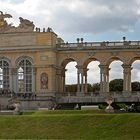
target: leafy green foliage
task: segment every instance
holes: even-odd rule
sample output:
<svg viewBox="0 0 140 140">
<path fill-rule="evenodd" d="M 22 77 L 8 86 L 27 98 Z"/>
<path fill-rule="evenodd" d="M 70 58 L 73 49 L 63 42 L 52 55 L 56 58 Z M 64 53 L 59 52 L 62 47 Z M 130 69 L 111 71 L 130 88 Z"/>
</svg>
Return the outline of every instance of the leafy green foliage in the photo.
<svg viewBox="0 0 140 140">
<path fill-rule="evenodd" d="M 140 91 L 140 82 L 132 82 L 132 91 Z"/>
<path fill-rule="evenodd" d="M 107 106 L 107 104 L 100 104 L 98 105 L 99 109 L 105 109 Z"/>
<path fill-rule="evenodd" d="M 110 81 L 109 85 L 110 91 L 123 91 L 123 79 L 115 79 L 111 81 Z M 98 83 L 94 83 L 93 85 L 91 84 L 87 84 L 88 92 L 95 92 L 100 91 L 100 84 Z M 69 92 L 77 92 L 77 84 L 72 84 L 74 85 L 66 85 L 66 91 Z M 140 82 L 132 82 L 132 91 L 140 91 Z"/>
<path fill-rule="evenodd" d="M 95 83 L 94 85 L 93 83 L 93 92 L 100 91 L 100 84 L 99 83 Z"/>
<path fill-rule="evenodd" d="M 110 81 L 109 85 L 110 91 L 123 91 L 123 79 L 115 79 L 111 81 Z"/>
<path fill-rule="evenodd" d="M 87 91 L 89 92 L 93 92 L 93 88 L 91 84 L 87 84 Z"/>
<path fill-rule="evenodd" d="M 75 84 L 71 85 L 66 85 L 66 92 L 77 92 L 77 85 Z"/>
<path fill-rule="evenodd" d="M 88 92 L 95 92 L 100 90 L 100 84 L 98 83 L 94 83 L 96 84 L 91 85 L 93 84 L 87 84 L 87 88 Z M 66 85 L 66 92 L 76 92 L 77 90 L 77 84 L 74 84 L 70 85 Z"/>
</svg>

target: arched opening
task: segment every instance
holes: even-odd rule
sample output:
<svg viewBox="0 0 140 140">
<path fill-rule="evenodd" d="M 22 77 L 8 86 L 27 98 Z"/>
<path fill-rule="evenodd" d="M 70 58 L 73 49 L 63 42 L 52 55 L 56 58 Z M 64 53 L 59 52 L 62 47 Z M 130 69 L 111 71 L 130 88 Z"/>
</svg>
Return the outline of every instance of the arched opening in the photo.
<svg viewBox="0 0 140 140">
<path fill-rule="evenodd" d="M 65 76 L 66 80 L 65 78 L 66 82 L 65 80 L 66 89 L 66 92 L 76 92 L 77 90 L 77 71 L 76 67 L 77 63 L 75 62 L 69 62 L 66 66 L 66 71 Z"/>
<path fill-rule="evenodd" d="M 58 84 L 60 84 L 62 85 L 58 87 L 61 87 L 61 91 L 64 92 L 76 92 L 77 90 L 77 69 L 76 67 L 77 63 L 74 59 L 70 58 L 66 59 L 65 59 L 62 64 L 61 77 L 62 77 L 61 79 L 62 81 Z"/>
<path fill-rule="evenodd" d="M 0 60 L 0 89 L 3 90 L 9 90 L 10 86 L 10 82 L 9 71 L 9 63 L 5 60 Z"/>
<path fill-rule="evenodd" d="M 132 64 L 131 78 L 131 87 L 132 91 L 140 91 L 140 60 L 135 60 Z"/>
<path fill-rule="evenodd" d="M 33 75 L 33 71 L 32 64 L 28 59 L 25 58 L 23 59 L 18 63 L 17 70 L 17 74 L 18 88 L 18 92 L 21 93 L 31 93 L 33 91 L 32 84 L 33 80 L 32 82 Z"/>
<path fill-rule="evenodd" d="M 109 91 L 123 91 L 123 67 L 122 66 L 123 62 L 117 59 L 117 60 L 112 61 L 109 66 L 109 70 L 110 68 L 109 73 Z"/>
<path fill-rule="evenodd" d="M 96 92 L 96 93 L 100 91 L 100 70 L 99 66 L 100 62 L 95 60 L 93 62 L 92 60 L 89 64 L 88 62 L 87 69 L 88 69 L 87 74 L 87 84 L 88 82 L 87 88 L 87 92 Z"/>
</svg>

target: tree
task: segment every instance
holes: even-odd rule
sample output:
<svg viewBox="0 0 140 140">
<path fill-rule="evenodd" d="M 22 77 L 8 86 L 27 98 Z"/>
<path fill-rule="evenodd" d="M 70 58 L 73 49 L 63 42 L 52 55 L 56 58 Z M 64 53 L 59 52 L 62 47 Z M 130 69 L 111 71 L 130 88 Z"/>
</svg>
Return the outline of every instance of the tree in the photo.
<svg viewBox="0 0 140 140">
<path fill-rule="evenodd" d="M 66 85 L 66 92 L 77 92 L 77 85 L 75 84 L 71 85 Z"/>
<path fill-rule="evenodd" d="M 93 92 L 93 88 L 91 84 L 89 84 L 88 82 L 87 87 L 88 92 Z"/>
<path fill-rule="evenodd" d="M 94 85 L 93 83 L 93 92 L 100 91 L 100 84 L 99 83 L 95 83 Z"/>
<path fill-rule="evenodd" d="M 133 82 L 132 82 L 131 86 L 132 84 L 132 91 L 140 91 L 140 82 L 135 82 L 137 81 Z"/>
<path fill-rule="evenodd" d="M 115 79 L 111 81 L 110 81 L 109 85 L 110 91 L 123 91 L 123 79 Z"/>
</svg>

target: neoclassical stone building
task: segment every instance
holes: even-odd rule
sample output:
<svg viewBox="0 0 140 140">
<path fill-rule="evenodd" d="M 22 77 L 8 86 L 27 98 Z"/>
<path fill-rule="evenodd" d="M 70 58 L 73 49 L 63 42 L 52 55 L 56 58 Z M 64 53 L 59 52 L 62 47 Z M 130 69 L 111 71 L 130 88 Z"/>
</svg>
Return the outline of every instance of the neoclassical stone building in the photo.
<svg viewBox="0 0 140 140">
<path fill-rule="evenodd" d="M 34 94 L 45 99 L 45 97 L 54 97 L 56 102 L 104 102 L 108 96 L 118 101 L 138 101 L 140 98 L 140 94 L 138 93 L 132 95 L 131 88 L 131 72 L 132 68 L 131 66 L 134 61 L 140 59 L 140 41 L 127 41 L 125 40 L 117 42 L 84 42 L 83 39 L 77 39 L 77 43 L 66 43 L 53 32 L 51 28 L 45 29 L 41 32 L 39 28 L 34 28 L 34 23 L 26 19 L 20 18 L 20 23 L 18 27 L 15 27 L 7 23 L 6 18 L 12 17 L 11 15 L 1 12 L 0 19 L 0 90 L 7 90 L 18 95 L 22 95 L 30 93 Z M 109 64 L 115 60 L 119 60 L 122 61 L 123 73 L 124 80 L 123 87 L 123 91 L 121 95 L 113 94 L 109 92 Z M 100 67 L 100 91 L 98 97 L 93 95 L 86 97 L 84 93 L 87 93 L 87 65 L 92 61 L 100 61 L 99 69 Z M 65 79 L 66 65 L 73 61 L 77 61 L 77 91 L 74 96 L 65 92 Z"/>
</svg>

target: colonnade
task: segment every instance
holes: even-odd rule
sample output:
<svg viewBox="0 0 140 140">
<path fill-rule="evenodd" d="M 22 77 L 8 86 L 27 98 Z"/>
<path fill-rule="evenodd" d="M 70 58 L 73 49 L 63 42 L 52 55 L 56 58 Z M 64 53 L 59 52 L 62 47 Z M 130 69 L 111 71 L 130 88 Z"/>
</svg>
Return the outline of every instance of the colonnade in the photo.
<svg viewBox="0 0 140 140">
<path fill-rule="evenodd" d="M 87 73 L 88 69 L 85 67 L 81 65 L 77 65 L 76 67 L 77 69 L 77 92 L 80 93 L 80 92 L 82 93 L 86 93 L 88 92 L 87 87 Z M 102 64 L 99 65 L 100 71 L 100 93 L 104 93 L 109 92 L 109 72 L 110 70 L 109 65 L 100 65 Z M 124 64 L 122 65 L 123 71 L 123 92 L 131 92 L 131 72 L 132 68 L 131 65 Z M 58 90 L 60 92 L 65 92 L 65 75 L 66 69 L 63 67 L 59 72 L 58 79 L 59 77 Z"/>
</svg>

